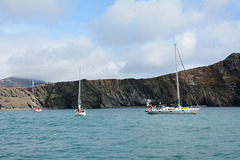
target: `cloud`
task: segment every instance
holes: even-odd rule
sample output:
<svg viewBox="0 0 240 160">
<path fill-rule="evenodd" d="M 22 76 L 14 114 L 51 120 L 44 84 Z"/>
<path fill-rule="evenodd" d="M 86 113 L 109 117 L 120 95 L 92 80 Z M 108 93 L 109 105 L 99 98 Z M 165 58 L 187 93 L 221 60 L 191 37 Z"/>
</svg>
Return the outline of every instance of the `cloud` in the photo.
<svg viewBox="0 0 240 160">
<path fill-rule="evenodd" d="M 238 40 L 240 35 L 239 29 L 240 31 L 240 20 L 225 20 L 204 26 L 197 34 L 199 43 L 198 44 L 196 49 L 200 54 L 196 57 L 201 63 L 206 64 L 213 63 L 217 61 L 225 59 L 229 54 L 235 52 L 239 53 L 240 52 L 240 48 L 238 44 Z"/>
<path fill-rule="evenodd" d="M 174 61 L 174 51 L 173 44 L 169 41 L 163 41 L 157 40 L 159 41 L 150 41 L 147 43 L 129 48 L 125 49 L 121 54 L 123 58 L 121 59 L 125 60 L 125 66 L 119 72 L 126 76 L 124 77 L 130 77 L 130 78 L 134 77 L 143 78 L 151 77 L 172 72 L 174 70 L 174 66 L 172 64 Z"/>
<path fill-rule="evenodd" d="M 21 41 L 16 40 L 14 38 L 4 43 L 11 46 L 21 45 L 24 49 L 20 52 L 14 49 L 10 52 L 6 53 L 0 51 L 0 55 L 10 55 L 6 58 L 4 63 L 8 64 L 8 69 L 11 74 L 19 77 L 36 78 L 53 82 L 58 81 L 67 81 L 75 79 L 76 80 L 78 76 L 78 70 L 79 66 L 82 66 L 83 78 L 93 79 L 97 77 L 102 79 L 111 75 L 112 77 L 117 76 L 118 70 L 124 66 L 124 62 L 120 61 L 115 61 L 114 58 L 100 47 L 96 47 L 90 39 L 84 36 L 79 37 L 75 37 L 55 40 L 46 38 L 38 39 L 26 38 L 26 37 L 20 40 L 25 43 L 17 44 Z"/>
<path fill-rule="evenodd" d="M 176 41 L 178 45 L 178 47 L 182 49 L 182 51 L 181 49 L 182 54 L 188 58 L 192 58 L 193 54 L 195 51 L 197 43 L 197 38 L 195 34 L 191 32 L 183 32 L 185 33 L 180 34 L 182 35 L 176 36 Z"/>
<path fill-rule="evenodd" d="M 18 1 L 14 0 L 0 0 L 0 6 L 1 12 L 5 21 L 11 21 L 15 22 L 29 20 L 33 21 L 37 21 L 39 20 L 45 23 L 50 24 L 55 24 L 65 15 L 72 11 L 68 8 L 72 8 L 74 3 L 67 3 L 66 0 L 43 0 L 39 1 L 25 0 Z"/>
<path fill-rule="evenodd" d="M 103 14 L 101 18 L 96 20 L 92 22 L 91 26 L 92 32 L 101 40 L 98 40 L 104 44 L 117 46 L 122 45 L 139 43 L 143 43 L 153 39 L 156 39 L 160 37 L 173 36 L 177 32 L 184 28 L 192 26 L 197 25 L 203 21 L 204 17 L 203 13 L 196 10 L 184 10 L 181 1 L 177 0 L 171 0 L 167 1 L 159 0 L 146 1 L 124 0 L 120 0 L 115 2 L 115 4 L 109 8 L 107 12 Z"/>
</svg>

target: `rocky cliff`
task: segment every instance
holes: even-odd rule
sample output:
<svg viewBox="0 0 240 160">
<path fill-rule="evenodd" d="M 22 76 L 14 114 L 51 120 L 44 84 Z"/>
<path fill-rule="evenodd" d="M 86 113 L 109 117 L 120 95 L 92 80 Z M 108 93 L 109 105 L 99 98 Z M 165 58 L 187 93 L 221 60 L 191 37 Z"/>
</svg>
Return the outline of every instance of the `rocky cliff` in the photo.
<svg viewBox="0 0 240 160">
<path fill-rule="evenodd" d="M 128 79 L 120 80 L 116 79 L 96 80 L 82 80 L 82 99 L 83 105 L 87 108 L 106 108 L 119 107 L 140 106 L 144 106 L 147 99 L 152 99 L 161 102 L 176 100 L 176 79 L 175 74 L 170 74 L 159 77 L 146 79 Z M 198 103 L 202 105 L 213 106 L 240 106 L 240 53 L 233 53 L 224 60 L 209 66 L 191 69 L 186 71 L 188 75 L 191 85 L 196 95 Z M 35 86 L 37 104 L 43 108 L 56 109 L 69 109 L 76 108 L 77 104 L 78 85 L 78 81 L 73 82 L 61 82 Z M 31 104 L 31 87 L 26 88 L 0 88 L 0 107 L 3 109 L 30 108 Z M 179 75 L 181 102 L 184 105 L 195 105 L 195 102 L 193 98 L 186 79 L 185 73 L 182 70 Z"/>
</svg>

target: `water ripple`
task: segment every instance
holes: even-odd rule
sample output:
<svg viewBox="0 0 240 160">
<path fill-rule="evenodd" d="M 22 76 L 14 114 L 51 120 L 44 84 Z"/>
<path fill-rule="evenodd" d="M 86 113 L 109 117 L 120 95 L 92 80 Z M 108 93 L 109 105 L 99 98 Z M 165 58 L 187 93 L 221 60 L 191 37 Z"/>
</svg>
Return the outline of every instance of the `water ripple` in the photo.
<svg viewBox="0 0 240 160">
<path fill-rule="evenodd" d="M 156 115 L 152 116 L 145 113 L 143 108 L 88 110 L 86 117 L 73 117 L 73 110 L 45 110 L 39 114 L 33 113 L 29 111 L 8 111 L 0 112 L 0 118 L 1 122 L 0 129 L 0 159 L 238 159 L 240 156 L 240 131 L 239 124 L 240 118 L 239 114 L 240 108 L 232 108 L 205 108 L 196 115 Z"/>
</svg>

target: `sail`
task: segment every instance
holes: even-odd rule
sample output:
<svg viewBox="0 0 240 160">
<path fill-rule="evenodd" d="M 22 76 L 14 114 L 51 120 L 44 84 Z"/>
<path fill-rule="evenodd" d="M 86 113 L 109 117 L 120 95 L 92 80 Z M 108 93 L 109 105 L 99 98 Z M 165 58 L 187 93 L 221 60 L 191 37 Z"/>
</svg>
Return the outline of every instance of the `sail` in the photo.
<svg viewBox="0 0 240 160">
<path fill-rule="evenodd" d="M 190 81 L 188 77 L 187 73 L 182 60 L 179 50 L 177 48 L 178 55 L 180 59 L 183 69 L 187 79 L 189 87 L 192 93 L 192 95 L 194 99 L 197 106 L 198 106 L 198 103 L 193 89 L 190 83 Z"/>
<path fill-rule="evenodd" d="M 78 109 L 81 110 L 82 110 L 81 103 L 81 81 L 80 76 L 81 72 L 81 68 L 79 68 L 79 86 L 78 99 Z"/>
<path fill-rule="evenodd" d="M 32 79 L 32 108 L 34 108 L 35 104 L 35 96 L 34 93 L 35 95 L 34 90 L 34 81 Z"/>
<path fill-rule="evenodd" d="M 177 85 L 176 83 L 177 87 L 177 93 L 178 107 L 181 108 L 180 102 L 180 98 L 179 85 L 178 75 L 178 71 L 177 66 L 178 68 L 177 59 L 177 51 L 176 44 L 174 44 L 175 50 L 175 58 L 176 72 L 176 81 Z"/>
<path fill-rule="evenodd" d="M 74 111 L 74 116 L 86 116 L 86 108 L 84 111 L 83 109 L 81 101 L 81 81 L 80 77 L 81 69 L 79 66 L 79 83 L 78 98 L 78 109 Z"/>
</svg>

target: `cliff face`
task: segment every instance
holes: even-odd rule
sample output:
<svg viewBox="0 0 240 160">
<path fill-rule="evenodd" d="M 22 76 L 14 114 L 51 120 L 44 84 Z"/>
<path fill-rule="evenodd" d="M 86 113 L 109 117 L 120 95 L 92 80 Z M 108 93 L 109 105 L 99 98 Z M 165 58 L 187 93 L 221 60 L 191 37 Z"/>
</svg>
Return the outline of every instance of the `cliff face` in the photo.
<svg viewBox="0 0 240 160">
<path fill-rule="evenodd" d="M 129 106 L 141 106 L 145 105 L 147 99 L 152 99 L 161 102 L 176 100 L 176 79 L 175 74 L 170 74 L 159 77 L 146 79 L 129 79 L 119 80 L 115 79 L 105 80 L 82 80 L 82 100 L 84 107 L 91 108 L 107 108 Z M 188 77 L 195 93 L 198 103 L 202 105 L 213 106 L 240 106 L 240 53 L 233 53 L 224 60 L 209 66 L 187 70 Z M 56 109 L 71 109 L 77 107 L 78 81 L 73 82 L 62 82 L 35 86 L 37 104 L 43 108 Z M 0 107 L 5 109 L 24 108 L 30 108 L 31 104 L 31 87 L 26 88 L 0 88 Z M 195 105 L 195 103 L 188 85 L 184 72 L 179 72 L 180 94 L 182 105 Z"/>
<path fill-rule="evenodd" d="M 198 95 L 198 99 L 199 103 L 210 106 L 240 106 L 240 54 L 238 53 L 233 53 L 223 61 L 214 64 L 206 67 L 203 67 L 189 70 L 187 73 L 191 76 L 191 80 Z"/>
</svg>

